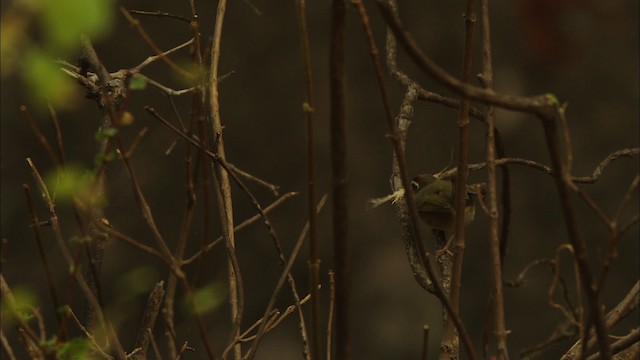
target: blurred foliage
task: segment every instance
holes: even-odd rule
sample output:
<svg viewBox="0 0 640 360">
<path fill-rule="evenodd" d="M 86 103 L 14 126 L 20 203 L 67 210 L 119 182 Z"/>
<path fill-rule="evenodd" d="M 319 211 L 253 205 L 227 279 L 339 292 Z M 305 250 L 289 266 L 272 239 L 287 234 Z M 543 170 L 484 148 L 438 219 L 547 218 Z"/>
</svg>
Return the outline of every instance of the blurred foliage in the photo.
<svg viewBox="0 0 640 360">
<path fill-rule="evenodd" d="M 45 181 L 50 192 L 57 202 L 67 203 L 75 200 L 84 205 L 101 207 L 105 204 L 105 200 L 102 195 L 103 191 L 99 188 L 103 185 L 96 181 L 95 173 L 77 164 L 68 164 L 61 168 L 48 173 L 45 177 Z"/>
<path fill-rule="evenodd" d="M 16 317 L 20 319 L 20 321 L 29 322 L 33 317 L 32 312 L 38 305 L 37 298 L 34 291 L 22 284 L 20 284 L 12 290 L 13 299 L 8 301 L 1 301 L 0 306 L 2 310 L 2 314 L 5 314 L 9 316 L 3 316 L 3 327 L 10 326 L 14 323 Z"/>
<path fill-rule="evenodd" d="M 225 286 L 218 282 L 213 282 L 194 291 L 190 300 L 192 301 L 196 313 L 202 315 L 214 310 L 223 304 L 228 295 Z"/>
<path fill-rule="evenodd" d="M 90 359 L 89 355 L 90 345 L 90 339 L 77 337 L 70 340 L 59 345 L 59 346 L 56 352 L 56 357 L 59 359 Z"/>
<path fill-rule="evenodd" d="M 136 296 L 147 292 L 152 289 L 155 283 L 158 279 L 158 274 L 155 268 L 147 266 L 142 266 L 127 271 L 125 274 L 118 278 L 117 282 L 115 284 L 115 292 L 118 296 L 127 298 Z"/>
<path fill-rule="evenodd" d="M 68 58 L 78 51 L 80 43 L 80 35 L 84 34 L 93 39 L 99 39 L 111 32 L 115 8 L 112 0 L 77 1 L 71 0 L 16 0 L 7 9 L 3 9 L 0 33 L 2 37 L 0 43 L 1 49 L 2 77 L 17 73 L 23 79 L 32 95 L 30 100 L 37 105 L 42 105 L 49 101 L 60 108 L 75 103 L 68 100 L 76 87 L 72 80 L 62 74 L 55 62 L 57 58 Z M 34 26 L 38 28 L 36 32 L 30 30 Z"/>
</svg>

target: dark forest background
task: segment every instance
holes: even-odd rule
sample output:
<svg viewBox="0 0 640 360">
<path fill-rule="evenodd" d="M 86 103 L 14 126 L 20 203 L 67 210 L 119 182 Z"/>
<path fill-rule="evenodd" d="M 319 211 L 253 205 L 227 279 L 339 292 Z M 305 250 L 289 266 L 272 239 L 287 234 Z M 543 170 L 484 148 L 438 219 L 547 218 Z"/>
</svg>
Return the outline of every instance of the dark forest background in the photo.
<svg viewBox="0 0 640 360">
<path fill-rule="evenodd" d="M 575 176 L 588 176 L 611 151 L 638 146 L 639 120 L 638 1 L 519 1 L 494 3 L 491 8 L 495 88 L 502 93 L 522 95 L 552 93 L 568 104 L 567 115 L 573 143 Z M 355 359 L 415 359 L 420 356 L 423 324 L 431 325 L 431 352 L 435 354 L 442 325 L 442 310 L 438 300 L 418 287 L 408 265 L 395 211 L 391 204 L 369 210 L 367 200 L 389 194 L 392 153 L 382 106 L 357 13 L 348 6 L 346 48 L 350 250 L 351 267 L 353 355 Z M 306 128 L 302 106 L 304 99 L 304 75 L 294 1 L 249 0 L 229 2 L 223 32 L 220 73 L 234 72 L 220 83 L 220 104 L 228 162 L 279 187 L 281 192 L 302 192 L 269 214 L 288 255 L 306 220 Z M 16 72 L 2 76 L 1 107 L 1 200 L 2 274 L 11 288 L 30 292 L 51 328 L 55 322 L 21 184 L 35 186 L 25 159 L 30 156 L 43 174 L 54 168 L 18 109 L 25 104 L 38 125 L 51 140 L 54 133 L 47 112 L 38 108 L 38 101 Z M 171 118 L 171 107 L 163 94 L 151 87 L 131 93 L 125 107 L 136 119 L 120 133 L 126 144 L 144 127 L 150 128 L 131 161 L 159 228 L 172 248 L 176 242 L 185 204 L 184 177 L 185 142 L 143 110 L 147 104 Z M 559 244 L 568 242 L 552 177 L 531 167 L 512 165 L 512 227 L 504 269 L 504 279 L 513 279 L 533 260 L 553 257 Z M 105 253 L 102 285 L 107 308 L 125 348 L 131 347 L 147 297 L 154 283 L 167 277 L 165 265 L 123 243 L 111 240 Z M 401 19 L 424 51 L 449 73 L 460 76 L 462 68 L 464 6 L 461 2 L 399 1 Z M 565 318 L 561 312 L 549 306 L 546 294 L 553 276 L 547 266 L 531 269 L 522 287 L 505 289 L 508 342 L 514 359 L 520 351 L 545 341 Z M 458 111 L 435 103 L 417 102 L 407 144 L 409 175 L 438 171 L 449 164 L 456 148 Z M 309 1 L 307 11 L 316 97 L 315 116 L 318 198 L 330 190 L 329 97 L 328 61 L 330 12 L 329 1 Z M 281 270 L 264 226 L 258 222 L 237 233 L 237 248 L 247 298 L 244 318 L 247 325 L 261 317 Z M 460 310 L 476 345 L 480 346 L 491 284 L 488 267 L 487 216 L 480 211 L 466 231 L 467 241 Z M 109 35 L 93 40 L 98 55 L 110 72 L 132 67 L 154 53 L 116 8 L 163 11 L 190 17 L 188 2 L 131 1 L 113 3 L 114 21 Z M 96 150 L 95 134 L 102 115 L 95 102 L 84 98 L 80 85 L 57 110 L 68 160 L 92 169 Z M 113 227 L 145 244 L 152 244 L 148 228 L 143 227 L 123 164 L 116 161 L 108 168 L 106 216 Z M 498 110 L 495 118 L 508 155 L 550 164 L 540 123 L 532 115 Z M 219 350 L 228 339 L 229 319 L 225 293 L 227 270 L 223 246 L 208 254 L 197 285 L 217 284 L 222 298 L 219 307 L 205 316 L 210 338 Z M 602 301 L 609 310 L 638 279 L 638 224 L 622 238 Z M 616 159 L 594 184 L 581 185 L 608 214 L 613 212 L 638 171 L 638 157 Z M 294 314 L 263 340 L 256 359 L 297 359 L 303 353 Z M 594 265 L 607 254 L 607 230 L 589 208 L 576 200 L 579 225 Z M 169 49 L 189 39 L 188 27 L 172 19 L 136 16 L 160 49 Z M 330 205 L 318 217 L 318 233 L 321 245 L 322 317 L 328 314 L 328 270 L 332 268 Z M 185 358 L 205 359 L 196 327 L 184 308 L 177 308 L 179 338 L 197 349 Z M 144 69 L 144 75 L 176 90 L 186 86 L 161 60 Z M 418 71 L 400 50 L 399 66 L 429 90 L 449 96 L 457 96 Z M 470 163 L 485 160 L 484 125 L 471 121 Z M 212 34 L 216 3 L 196 1 L 204 44 Z M 52 236 L 47 234 L 44 241 L 60 284 L 67 284 L 66 267 Z M 255 214 L 255 207 L 234 187 L 234 213 L 237 223 Z M 306 244 L 292 271 L 302 294 L 308 293 Z M 384 49 L 385 24 L 374 4 L 366 2 L 379 48 Z M 59 207 L 62 230 L 70 238 L 78 231 L 69 205 Z M 202 213 L 197 214 L 186 254 L 193 254 L 201 246 Z M 541 358 L 557 358 L 576 338 L 551 345 Z M 270 191 L 250 183 L 251 189 L 264 206 L 276 199 Z M 568 275 L 571 298 L 576 301 L 570 257 L 564 253 L 562 269 Z M 388 77 L 393 106 L 398 109 L 404 90 Z M 191 95 L 174 97 L 178 111 L 188 119 Z M 620 336 L 638 324 L 637 311 L 619 329 Z M 286 289 L 275 304 L 281 309 L 293 303 Z M 470 171 L 469 183 L 486 181 L 484 171 Z M 188 53 L 181 51 L 171 57 L 178 63 L 188 63 Z M 35 42 L 44 36 L 35 24 L 28 30 Z M 638 214 L 637 189 L 627 214 Z M 219 236 L 219 220 L 214 211 L 213 236 Z M 38 212 L 45 217 L 45 206 L 36 195 Z M 162 334 L 163 324 L 159 317 L 155 332 Z M 3 12 L 16 4 L 2 1 Z M 77 52 L 64 59 L 76 64 Z M 172 153 L 164 153 L 178 140 Z M 186 269 L 192 277 L 197 268 Z M 77 298 L 71 306 L 82 306 Z"/>
</svg>

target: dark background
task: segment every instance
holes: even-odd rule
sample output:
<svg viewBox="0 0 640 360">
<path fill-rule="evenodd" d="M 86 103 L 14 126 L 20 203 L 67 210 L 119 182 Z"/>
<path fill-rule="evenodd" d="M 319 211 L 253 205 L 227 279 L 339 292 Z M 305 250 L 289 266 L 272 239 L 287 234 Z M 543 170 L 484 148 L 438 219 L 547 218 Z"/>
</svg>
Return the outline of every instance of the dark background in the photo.
<svg viewBox="0 0 640 360">
<path fill-rule="evenodd" d="M 551 92 L 568 105 L 567 117 L 572 134 L 575 176 L 589 175 L 606 155 L 618 149 L 638 146 L 638 1 L 519 1 L 492 6 L 492 33 L 496 90 L 507 94 L 530 95 Z M 441 307 L 434 297 L 424 292 L 413 279 L 399 235 L 398 221 L 391 205 L 369 210 L 367 200 L 388 194 L 392 152 L 380 99 L 357 14 L 349 7 L 347 37 L 347 101 L 353 353 L 355 359 L 416 359 L 420 353 L 423 324 L 432 327 L 431 349 L 436 351 L 441 329 Z M 304 97 L 300 42 L 293 1 L 251 1 L 263 14 L 258 16 L 244 1 L 229 2 L 224 25 L 220 73 L 236 72 L 220 84 L 220 99 L 227 158 L 236 166 L 281 187 L 281 192 L 302 192 L 270 215 L 288 255 L 306 219 L 306 131 L 302 108 Z M 45 153 L 18 112 L 19 105 L 31 105 L 29 91 L 14 77 L 2 78 L 2 239 L 2 273 L 12 287 L 27 287 L 37 293 L 42 313 L 52 313 L 20 183 L 28 183 L 35 188 L 24 158 L 31 157 L 43 173 L 52 168 Z M 144 125 L 151 129 L 131 161 L 162 233 L 172 246 L 176 242 L 184 207 L 184 144 L 180 143 L 169 156 L 164 154 L 176 137 L 144 111 L 143 105 L 151 105 L 170 118 L 170 107 L 164 96 L 152 88 L 133 93 L 126 107 L 135 117 L 133 125 L 121 131 L 129 142 Z M 512 168 L 513 211 L 510 242 L 504 270 L 505 278 L 512 279 L 532 260 L 552 257 L 559 244 L 568 242 L 552 177 L 534 169 L 516 166 Z M 106 251 L 104 289 L 125 347 L 130 347 L 144 302 L 153 282 L 166 278 L 166 270 L 152 258 L 114 241 Z M 402 20 L 427 54 L 453 75 L 462 74 L 463 3 L 399 1 Z M 546 295 L 552 274 L 547 267 L 531 270 L 524 287 L 504 290 L 511 355 L 547 339 L 564 315 L 548 305 Z M 406 151 L 411 173 L 435 172 L 447 166 L 457 143 L 457 111 L 430 103 L 417 103 Z M 330 190 L 328 100 L 329 1 L 308 3 L 308 18 L 315 79 L 318 197 Z M 263 225 L 257 223 L 236 235 L 247 299 L 244 328 L 261 316 L 280 272 L 271 241 Z M 479 212 L 476 221 L 468 227 L 463 281 L 461 313 L 479 347 L 489 295 L 487 217 Z M 96 147 L 93 135 L 101 115 L 94 102 L 83 99 L 80 90 L 71 110 L 59 110 L 67 158 L 91 168 Z M 498 110 L 497 123 L 509 155 L 549 163 L 542 129 L 534 116 Z M 149 245 L 153 240 L 138 214 L 126 174 L 120 162 L 109 168 L 109 204 L 105 212 L 114 227 Z M 95 43 L 98 54 L 110 72 L 134 66 L 153 53 L 118 12 L 116 24 L 109 38 Z M 609 310 L 638 279 L 638 229 L 636 225 L 621 241 L 618 256 L 602 297 Z M 616 160 L 595 184 L 583 186 L 608 215 L 613 213 L 639 167 L 636 158 Z M 263 341 L 257 359 L 299 359 L 301 347 L 294 315 Z M 608 234 L 593 212 L 576 200 L 580 226 L 594 265 L 606 255 Z M 138 17 L 161 49 L 168 49 L 190 38 L 184 22 L 165 19 Z M 327 271 L 332 267 L 330 202 L 320 216 L 319 229 L 323 258 L 321 271 L 325 298 L 328 290 Z M 190 17 L 188 2 L 119 1 L 127 9 L 160 10 Z M 222 246 L 208 258 L 200 285 L 216 281 L 224 288 L 226 266 Z M 228 317 L 224 306 L 206 318 L 214 347 L 220 349 L 227 337 Z M 193 320 L 178 319 L 180 341 L 187 341 L 198 350 L 188 358 L 205 358 Z M 143 71 L 146 76 L 176 89 L 185 86 L 159 61 Z M 471 125 L 470 162 L 484 160 L 484 126 L 474 121 Z M 400 51 L 400 66 L 428 89 L 448 96 L 454 95 L 415 69 Z M 212 32 L 216 5 L 201 0 L 197 6 L 205 40 Z M 256 213 L 246 197 L 234 188 L 236 223 Z M 148 281 L 137 294 L 126 287 L 126 274 L 142 267 Z M 379 48 L 384 49 L 384 25 L 374 4 L 367 2 Z M 293 271 L 303 294 L 307 294 L 306 246 Z M 78 234 L 68 207 L 59 206 L 66 237 Z M 53 239 L 48 233 L 47 248 L 60 270 L 59 281 L 65 284 L 64 267 Z M 33 110 L 35 119 L 51 140 L 53 133 L 46 114 Z M 193 253 L 201 240 L 201 216 L 199 212 L 188 254 Z M 389 78 L 388 84 L 397 110 L 404 90 Z M 189 117 L 190 95 L 175 98 L 184 120 Z M 251 185 L 263 206 L 275 199 L 267 190 Z M 570 346 L 568 341 L 556 345 L 542 358 L 553 358 Z M 569 257 L 565 252 L 562 267 L 570 285 L 574 283 Z M 622 336 L 637 323 L 637 311 L 629 322 L 613 332 Z M 277 305 L 282 309 L 293 301 L 285 288 Z M 485 181 L 484 171 L 471 172 L 469 182 Z M 624 219 L 638 212 L 637 193 Z M 189 60 L 185 51 L 173 57 L 178 62 Z"/>
</svg>

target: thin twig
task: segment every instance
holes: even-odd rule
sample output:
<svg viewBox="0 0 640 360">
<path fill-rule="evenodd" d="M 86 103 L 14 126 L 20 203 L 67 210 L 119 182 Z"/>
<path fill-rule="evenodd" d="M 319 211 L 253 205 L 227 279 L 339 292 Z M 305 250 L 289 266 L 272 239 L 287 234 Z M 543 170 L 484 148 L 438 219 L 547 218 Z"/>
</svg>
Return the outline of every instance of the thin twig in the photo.
<svg viewBox="0 0 640 360">
<path fill-rule="evenodd" d="M 131 9 L 127 11 L 131 12 L 129 13 L 140 15 L 154 17 L 167 18 L 171 18 L 183 21 L 187 23 L 189 23 L 191 20 L 187 18 L 180 15 L 173 14 L 159 11 L 159 10 L 155 11 L 151 11 L 133 10 Z"/>
<path fill-rule="evenodd" d="M 49 289 L 49 291 L 55 311 L 58 324 L 58 334 L 62 340 L 66 340 L 67 336 L 66 325 L 62 313 L 56 310 L 60 308 L 60 304 L 58 292 L 55 280 L 48 257 L 43 244 L 39 228 L 39 220 L 34 206 L 30 188 L 27 184 L 23 184 L 23 189 L 25 193 L 28 209 L 31 219 L 31 226 L 33 230 L 37 245 L 39 254 L 43 265 Z"/>
<path fill-rule="evenodd" d="M 103 329 L 107 329 L 107 322 L 101 307 L 95 295 L 82 275 L 77 270 L 78 266 L 71 254 L 69 247 L 62 234 L 54 204 L 47 187 L 39 172 L 30 158 L 27 158 L 27 162 L 32 172 L 32 174 L 41 192 L 48 207 L 50 217 L 50 221 L 54 234 L 56 240 L 69 269 L 72 269 L 72 274 L 83 293 L 87 302 L 94 308 L 98 322 Z M 118 352 L 119 358 L 124 359 L 124 352 L 116 335 L 106 330 L 111 339 L 113 345 Z"/>
<path fill-rule="evenodd" d="M 187 79 L 193 79 L 194 75 L 182 68 L 169 58 L 163 55 L 163 51 L 159 48 L 147 33 L 141 25 L 139 21 L 133 17 L 129 11 L 124 7 L 120 7 L 121 12 L 129 22 L 138 32 L 143 39 L 151 48 L 156 54 L 160 56 L 163 61 L 171 68 L 179 74 Z"/>
<path fill-rule="evenodd" d="M 275 302 L 283 286 L 285 281 L 291 278 L 290 272 L 293 265 L 308 233 L 309 227 L 309 223 L 307 222 L 300 235 L 296 243 L 288 260 L 284 266 L 279 279 L 272 294 L 264 313 L 263 319 L 266 319 L 271 312 L 275 304 Z M 256 333 L 255 339 L 251 347 L 243 358 L 249 360 L 253 359 L 257 351 L 258 346 L 267 329 L 267 323 L 263 321 Z M 327 199 L 326 195 L 321 198 L 315 209 L 316 213 L 322 209 Z M 295 299 L 299 311 L 300 299 Z M 226 353 L 234 343 L 232 343 L 225 352 Z"/>
<path fill-rule="evenodd" d="M 138 333 L 133 347 L 142 349 L 129 359 L 136 360 L 140 360 L 147 359 L 147 349 L 152 337 L 152 333 L 159 310 L 162 303 L 162 299 L 164 295 L 163 281 L 160 281 L 155 285 L 148 298 L 147 302 Z"/>
<path fill-rule="evenodd" d="M 200 250 L 187 259 L 183 260 L 182 262 L 182 266 L 191 264 L 201 257 L 209 252 L 216 246 L 223 241 L 223 237 L 219 237 L 208 244 Z M 268 214 L 278 206 L 288 199 L 299 194 L 296 192 L 288 192 L 283 195 L 265 208 L 263 213 Z M 247 219 L 235 227 L 233 231 L 236 232 L 261 219 L 260 214 L 257 214 Z"/>
<path fill-rule="evenodd" d="M 327 360 L 331 360 L 332 356 L 332 345 L 334 321 L 335 305 L 335 275 L 333 271 L 329 269 L 329 289 L 330 287 L 329 296 L 329 307 L 327 320 L 326 343 L 326 348 Z"/>
<path fill-rule="evenodd" d="M 559 115 L 549 114 L 540 114 L 540 119 L 545 132 L 545 136 L 553 170 L 556 174 L 553 178 L 557 189 L 568 236 L 575 253 L 575 258 L 583 285 L 589 305 L 589 312 L 588 321 L 592 321 L 595 326 L 602 356 L 606 359 L 611 358 L 611 351 L 608 339 L 607 330 L 603 318 L 603 306 L 600 298 L 601 294 L 593 275 L 589 263 L 585 240 L 579 233 L 574 209 L 570 199 L 572 184 L 571 176 L 568 171 L 561 154 L 561 146 L 559 142 L 557 124 Z M 587 329 L 586 325 L 583 321 L 583 329 Z"/>
<path fill-rule="evenodd" d="M 93 335 L 84 327 L 71 308 L 67 305 L 65 308 L 67 315 L 71 316 L 74 321 L 80 330 L 92 344 L 94 349 L 106 359 L 114 359 L 106 353 L 98 343 Z"/>
<path fill-rule="evenodd" d="M 428 360 L 428 350 L 429 336 L 430 328 L 428 325 L 424 325 L 423 330 L 423 336 L 422 351 L 421 360 Z"/>
<path fill-rule="evenodd" d="M 0 329 L 0 341 L 5 352 L 10 360 L 16 360 L 16 358 L 12 348 L 2 329 Z"/>
<path fill-rule="evenodd" d="M 307 209 L 309 221 L 309 286 L 311 290 L 311 334 L 310 351 L 305 353 L 305 359 L 321 360 L 320 340 L 321 341 L 320 319 L 319 276 L 320 267 L 319 244 L 317 236 L 315 202 L 316 204 L 315 185 L 315 159 L 314 124 L 313 117 L 315 110 L 311 57 L 306 16 L 306 0 L 296 0 L 298 25 L 300 30 L 302 59 L 304 67 L 305 81 L 305 103 L 303 107 L 307 129 L 307 189 L 308 193 L 307 204 Z"/>
<path fill-rule="evenodd" d="M 61 162 L 47 139 L 44 135 L 40 130 L 35 122 L 31 116 L 26 106 L 22 105 L 20 108 L 24 118 L 40 143 L 45 150 L 56 167 L 60 166 Z"/>
<path fill-rule="evenodd" d="M 228 256 L 229 280 L 229 300 L 231 307 L 231 315 L 232 323 L 231 340 L 239 336 L 244 307 L 244 291 L 240 269 L 236 255 L 233 212 L 233 205 L 228 170 L 223 168 L 217 161 L 214 165 L 215 174 L 214 181 L 217 192 L 219 214 L 223 230 L 223 236 Z M 220 0 L 217 5 L 216 15 L 211 52 L 211 62 L 209 76 L 209 99 L 212 133 L 215 138 L 214 144 L 216 153 L 220 159 L 225 159 L 225 152 L 222 121 L 220 113 L 218 73 L 221 51 L 222 33 L 226 10 L 227 0 Z M 241 345 L 234 346 L 234 359 L 240 360 L 242 353 Z"/>
<path fill-rule="evenodd" d="M 588 184 L 595 183 L 603 173 L 603 169 L 611 163 L 612 161 L 622 157 L 630 157 L 638 155 L 640 152 L 640 148 L 624 148 L 611 153 L 597 166 L 592 175 L 581 177 L 571 177 L 571 181 L 574 183 L 581 183 Z M 551 167 L 531 160 L 519 158 L 499 158 L 495 160 L 496 166 L 515 165 L 521 165 L 531 167 L 542 171 L 549 175 L 554 175 L 554 172 Z M 469 170 L 478 170 L 486 168 L 486 162 L 479 163 L 469 164 Z M 453 168 L 441 173 L 442 178 L 448 178 L 454 175 L 458 169 Z"/>
</svg>

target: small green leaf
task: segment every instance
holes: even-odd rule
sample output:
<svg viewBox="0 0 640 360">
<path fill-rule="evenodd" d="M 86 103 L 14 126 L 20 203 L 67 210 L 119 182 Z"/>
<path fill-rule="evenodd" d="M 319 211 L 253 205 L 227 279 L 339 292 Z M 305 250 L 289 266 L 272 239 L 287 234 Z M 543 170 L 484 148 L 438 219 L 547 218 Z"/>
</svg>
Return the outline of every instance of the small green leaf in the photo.
<svg viewBox="0 0 640 360">
<path fill-rule="evenodd" d="M 37 303 L 35 294 L 31 289 L 21 286 L 13 288 L 13 301 L 2 301 L 1 305 L 2 313 L 8 312 L 10 316 L 14 316 L 21 319 L 22 321 L 27 322 L 33 318 L 32 311 L 33 308 L 37 307 Z"/>
<path fill-rule="evenodd" d="M 546 98 L 553 104 L 556 106 L 559 106 L 560 104 L 559 100 L 554 94 L 548 93 L 544 95 L 546 96 Z"/>
<path fill-rule="evenodd" d="M 89 354 L 90 346 L 90 340 L 85 338 L 76 337 L 62 344 L 58 349 L 56 353 L 58 359 L 86 359 Z"/>
<path fill-rule="evenodd" d="M 47 43 L 50 50 L 58 52 L 71 50 L 79 45 L 80 34 L 84 34 L 91 38 L 96 39 L 104 35 L 111 29 L 113 22 L 113 0 L 95 0 L 87 1 L 65 0 L 43 0 L 41 24 L 47 39 Z"/>
<path fill-rule="evenodd" d="M 68 106 L 68 103 L 73 103 L 74 94 L 76 90 L 77 85 L 72 82 L 70 78 L 65 75 L 54 62 L 53 58 L 49 55 L 33 46 L 28 52 L 24 54 L 21 71 L 26 82 L 33 95 L 32 98 L 37 104 L 42 105 L 46 104 L 46 100 L 51 101 L 54 105 L 63 106 Z"/>
<path fill-rule="evenodd" d="M 147 85 L 147 81 L 145 77 L 141 76 L 138 74 L 134 74 L 129 81 L 129 89 L 132 90 L 142 90 L 146 89 Z"/>
<path fill-rule="evenodd" d="M 308 112 L 313 112 L 314 110 L 313 108 L 309 103 L 305 102 L 303 104 L 303 111 Z"/>
<path fill-rule="evenodd" d="M 113 127 L 109 127 L 98 130 L 95 135 L 96 140 L 101 141 L 106 139 L 115 137 L 118 133 L 118 129 Z"/>
<path fill-rule="evenodd" d="M 115 285 L 115 292 L 120 298 L 124 297 L 132 297 L 143 293 L 147 293 L 154 285 L 158 278 L 157 272 L 152 267 L 140 267 L 127 271 L 124 275 L 120 277 Z"/>
<path fill-rule="evenodd" d="M 77 165 L 69 164 L 57 171 L 53 171 L 46 175 L 45 178 L 49 191 L 56 194 L 56 200 L 67 202 L 74 200 L 82 202 L 85 206 L 96 207 L 101 207 L 105 205 L 105 200 L 100 182 L 95 182 L 95 176 L 92 171 Z"/>
<path fill-rule="evenodd" d="M 219 283 L 215 282 L 194 291 L 192 299 L 194 309 L 197 314 L 205 314 L 215 309 L 221 305 L 227 297 L 226 289 Z"/>
</svg>

